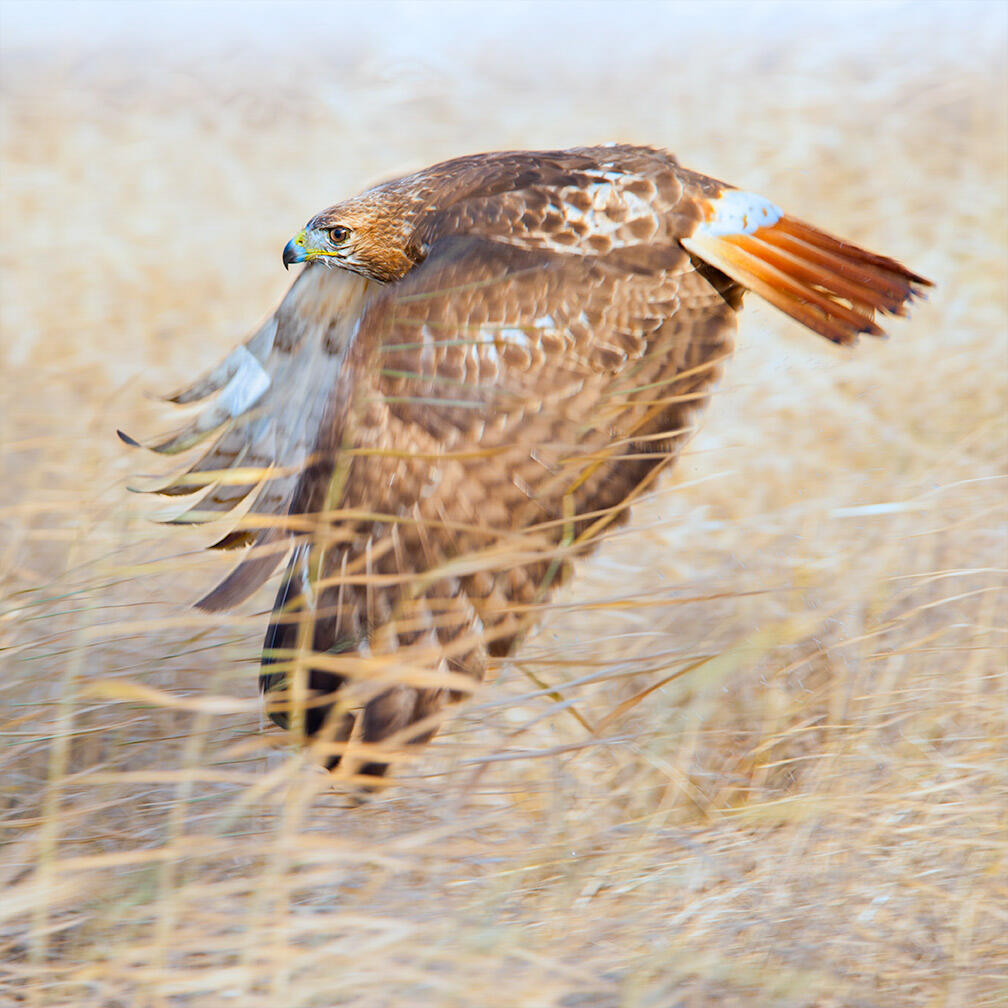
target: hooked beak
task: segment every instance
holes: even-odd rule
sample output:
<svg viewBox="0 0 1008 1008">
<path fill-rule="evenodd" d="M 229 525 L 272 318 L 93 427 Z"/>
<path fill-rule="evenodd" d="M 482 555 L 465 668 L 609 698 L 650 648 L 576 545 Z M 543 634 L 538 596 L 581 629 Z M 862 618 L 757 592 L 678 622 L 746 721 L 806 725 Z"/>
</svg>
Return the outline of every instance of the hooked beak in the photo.
<svg viewBox="0 0 1008 1008">
<path fill-rule="evenodd" d="M 305 240 L 305 232 L 302 231 L 288 242 L 284 248 L 283 253 L 283 264 L 287 270 L 291 264 L 304 262 L 307 258 L 307 254 L 304 246 Z"/>
</svg>

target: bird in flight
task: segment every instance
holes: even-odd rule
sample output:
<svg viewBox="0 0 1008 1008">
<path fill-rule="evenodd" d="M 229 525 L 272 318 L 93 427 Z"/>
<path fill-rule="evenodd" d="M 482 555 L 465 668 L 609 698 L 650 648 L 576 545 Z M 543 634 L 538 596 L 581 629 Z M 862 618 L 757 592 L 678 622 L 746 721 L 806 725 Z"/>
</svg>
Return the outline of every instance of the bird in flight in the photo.
<svg viewBox="0 0 1008 1008">
<path fill-rule="evenodd" d="M 318 213 L 283 249 L 284 265 L 305 264 L 272 318 L 222 363 L 170 401 L 202 406 L 189 426 L 150 448 L 168 454 L 208 445 L 202 457 L 156 492 L 197 495 L 179 522 L 231 519 L 230 531 L 215 546 L 250 547 L 233 572 L 197 605 L 219 611 L 242 603 L 287 560 L 264 644 L 260 682 L 271 718 L 307 743 L 329 768 L 353 781 L 373 780 L 435 733 L 447 706 L 472 690 L 493 658 L 508 654 L 569 570 L 572 558 L 591 549 L 675 461 L 732 348 L 737 312 L 750 291 L 828 340 L 849 345 L 861 334 L 881 335 L 876 314 L 900 314 L 928 282 L 892 259 L 870 253 L 789 216 L 767 199 L 685 169 L 666 151 L 624 144 L 551 151 L 490 153 L 458 158 L 375 187 Z"/>
</svg>

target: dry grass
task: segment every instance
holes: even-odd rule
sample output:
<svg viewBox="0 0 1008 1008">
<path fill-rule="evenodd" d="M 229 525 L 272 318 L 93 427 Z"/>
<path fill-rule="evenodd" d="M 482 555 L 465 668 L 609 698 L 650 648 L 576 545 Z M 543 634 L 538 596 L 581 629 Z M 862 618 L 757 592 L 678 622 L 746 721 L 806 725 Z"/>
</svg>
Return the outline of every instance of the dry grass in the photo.
<svg viewBox="0 0 1008 1008">
<path fill-rule="evenodd" d="M 421 57 L 371 31 L 350 47 L 329 9 L 334 48 L 277 40 L 257 56 L 161 49 L 148 58 L 90 48 L 86 35 L 61 54 L 8 50 L 4 57 L 0 609 L 3 846 L 0 1003 L 43 1005 L 441 1006 L 994 1005 L 1008 1001 L 1008 671 L 1005 652 L 1008 146 L 1004 16 L 994 5 L 964 26 L 953 8 L 920 8 L 910 24 L 891 11 L 862 38 L 836 9 L 778 41 L 766 30 L 788 7 L 738 20 L 739 46 L 716 47 L 720 30 L 690 12 L 700 43 L 684 51 L 674 9 L 639 8 L 648 32 L 622 37 L 611 9 L 591 8 L 590 44 L 526 50 L 520 23 L 463 44 L 433 30 Z M 768 193 L 799 215 L 902 259 L 937 282 L 936 294 L 887 340 L 841 353 L 754 305 L 745 314 L 738 355 L 687 460 L 565 590 L 537 633 L 391 791 L 356 809 L 261 728 L 254 674 L 269 591 L 241 615 L 212 620 L 187 608 L 227 561 L 198 553 L 199 534 L 151 526 L 123 484 L 139 462 L 115 440 L 112 429 L 154 430 L 142 390 L 166 391 L 223 354 L 283 293 L 279 247 L 311 212 L 387 171 L 478 148 L 555 145 L 612 138 L 665 143 L 691 166 Z"/>
</svg>

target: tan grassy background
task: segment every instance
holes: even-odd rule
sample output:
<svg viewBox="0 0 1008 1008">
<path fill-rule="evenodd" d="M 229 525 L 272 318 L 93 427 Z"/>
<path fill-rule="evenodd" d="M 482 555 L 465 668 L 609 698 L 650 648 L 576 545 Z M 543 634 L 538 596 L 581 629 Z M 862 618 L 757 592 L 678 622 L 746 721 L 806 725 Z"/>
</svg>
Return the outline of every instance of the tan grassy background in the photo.
<svg viewBox="0 0 1008 1008">
<path fill-rule="evenodd" d="M 452 7 L 86 7 L 3 6 L 3 81 L 0 564 L 0 837 L 0 1003 L 81 1006 L 509 1006 L 990 1005 L 1008 1002 L 1008 673 L 1005 646 L 1008 309 L 1006 16 L 1001 5 Z M 149 524 L 150 507 L 124 490 L 129 475 L 152 465 L 117 442 L 113 428 L 153 434 L 166 416 L 144 393 L 168 391 L 215 361 L 273 307 L 290 279 L 279 269 L 281 245 L 313 212 L 380 176 L 470 150 L 564 145 L 611 139 L 667 144 L 690 166 L 766 193 L 797 215 L 903 260 L 938 283 L 934 295 L 883 341 L 840 352 L 751 302 L 742 321 L 739 352 L 685 461 L 566 589 L 538 631 L 392 790 L 358 808 L 290 754 L 259 714 L 254 672 L 271 589 L 236 616 L 210 620 L 187 608 L 228 563 L 198 551 L 210 536 Z"/>
</svg>

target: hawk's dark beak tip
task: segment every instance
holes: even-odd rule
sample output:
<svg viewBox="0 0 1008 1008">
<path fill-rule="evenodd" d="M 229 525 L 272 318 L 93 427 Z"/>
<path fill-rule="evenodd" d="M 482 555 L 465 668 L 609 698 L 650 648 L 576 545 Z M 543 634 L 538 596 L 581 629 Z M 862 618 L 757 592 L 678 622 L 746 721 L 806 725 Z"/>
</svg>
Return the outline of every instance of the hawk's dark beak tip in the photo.
<svg viewBox="0 0 1008 1008">
<path fill-rule="evenodd" d="M 291 264 L 304 261 L 304 256 L 302 251 L 293 238 L 285 245 L 282 258 L 285 269 L 288 269 Z"/>
</svg>

